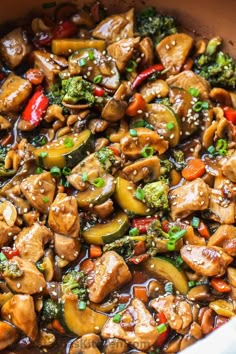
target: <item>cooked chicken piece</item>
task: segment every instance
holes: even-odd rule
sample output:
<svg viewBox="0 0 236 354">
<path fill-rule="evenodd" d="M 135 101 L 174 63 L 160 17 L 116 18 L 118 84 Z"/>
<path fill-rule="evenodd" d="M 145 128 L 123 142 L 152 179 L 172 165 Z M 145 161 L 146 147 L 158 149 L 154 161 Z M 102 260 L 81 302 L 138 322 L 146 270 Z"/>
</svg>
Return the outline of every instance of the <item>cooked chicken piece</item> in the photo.
<svg viewBox="0 0 236 354">
<path fill-rule="evenodd" d="M 11 324 L 4 322 L 0 321 L 0 350 L 2 350 L 13 344 L 17 339 L 18 338 L 18 334 L 16 328 L 11 325 Z"/>
<path fill-rule="evenodd" d="M 150 305 L 159 313 L 164 313 L 165 316 L 170 327 L 178 333 L 182 334 L 186 333 L 186 332 L 193 320 L 193 317 L 191 305 L 187 302 L 181 297 L 172 295 L 168 295 L 166 296 L 160 296 L 156 299 L 152 300 Z"/>
<path fill-rule="evenodd" d="M 37 223 L 34 223 L 32 226 L 23 228 L 23 229 L 19 234 L 15 240 L 15 247 L 19 250 L 21 258 L 28 260 L 35 263 L 44 255 L 44 245 L 48 243 L 52 239 L 53 235 L 51 231 L 45 226 Z"/>
<path fill-rule="evenodd" d="M 229 255 L 233 257 L 236 256 L 236 239 L 228 239 L 223 242 L 223 248 L 225 252 Z"/>
<path fill-rule="evenodd" d="M 45 172 L 38 175 L 36 174 L 30 176 L 26 178 L 21 182 L 20 186 L 21 190 L 25 197 L 33 207 L 37 210 L 42 213 L 48 213 L 50 205 L 52 204 L 55 195 L 56 185 L 55 181 L 52 176 L 49 172 Z"/>
<path fill-rule="evenodd" d="M 112 199 L 109 199 L 104 202 L 104 203 L 97 205 L 96 205 L 92 208 L 91 208 L 93 213 L 94 212 L 98 217 L 102 219 L 106 219 L 114 210 L 113 202 Z"/>
<path fill-rule="evenodd" d="M 211 189 L 209 204 L 209 218 L 213 220 L 222 224 L 234 224 L 236 219 L 235 218 L 235 202 L 225 198 L 225 196 L 223 190 L 217 189 Z"/>
<path fill-rule="evenodd" d="M 224 175 L 225 176 L 231 181 L 234 183 L 236 183 L 236 152 L 235 154 L 231 156 L 228 160 L 222 167 L 222 171 Z"/>
<path fill-rule="evenodd" d="M 50 87 L 54 84 L 55 84 L 56 75 L 60 73 L 61 69 L 61 67 L 55 59 L 56 58 L 60 58 L 56 56 L 53 56 L 49 53 L 45 51 L 39 50 L 35 50 L 37 51 L 33 51 L 32 55 L 34 59 L 34 63 L 35 67 L 39 68 L 44 74 L 48 87 Z"/>
<path fill-rule="evenodd" d="M 131 274 L 128 267 L 125 262 L 123 258 L 114 251 L 108 251 L 99 258 L 94 262 L 94 269 L 89 274 L 91 281 L 88 286 L 89 292 L 89 298 L 91 302 L 100 303 L 109 294 L 114 291 L 118 289 L 131 280 Z"/>
<path fill-rule="evenodd" d="M 134 51 L 138 46 L 140 39 L 140 37 L 134 37 L 136 38 L 132 38 L 122 39 L 111 44 L 107 47 L 107 51 L 110 56 L 115 60 L 116 64 L 117 67 L 120 72 L 123 72 L 128 62 L 132 57 Z"/>
<path fill-rule="evenodd" d="M 196 88 L 199 92 L 199 97 L 202 99 L 207 99 L 209 98 L 210 86 L 208 82 L 203 78 L 192 71 L 190 70 L 185 70 L 187 71 L 183 71 L 177 75 L 169 77 L 167 80 L 168 85 L 171 87 L 177 87 L 182 88 L 188 91 L 191 88 Z"/>
<path fill-rule="evenodd" d="M 175 75 L 179 73 L 185 62 L 192 48 L 194 41 L 192 37 L 184 33 L 177 33 L 168 36 L 161 40 L 161 42 L 157 44 L 156 49 L 157 54 L 159 57 L 164 67 L 169 69 L 168 74 L 171 75 Z"/>
<path fill-rule="evenodd" d="M 174 221 L 178 218 L 184 218 L 189 215 L 196 210 L 204 210 L 208 208 L 209 200 L 209 189 L 207 185 L 202 179 L 198 178 L 193 181 L 187 183 L 173 190 L 169 194 L 170 203 L 171 209 L 171 216 Z"/>
<path fill-rule="evenodd" d="M 224 249 L 218 247 L 212 246 L 206 246 L 186 245 L 180 250 L 181 256 L 186 264 L 194 271 L 198 274 L 205 276 L 222 276 L 225 272 L 228 266 L 234 259 L 222 250 Z"/>
<path fill-rule="evenodd" d="M 54 239 L 54 243 L 55 253 L 61 258 L 66 260 L 70 262 L 74 261 L 78 256 L 81 248 L 81 244 L 79 240 L 78 239 L 69 237 L 55 233 Z"/>
<path fill-rule="evenodd" d="M 212 234 L 208 242 L 208 246 L 215 246 L 222 247 L 225 240 L 232 239 L 236 239 L 236 227 L 232 225 L 220 225 L 213 235 Z"/>
<path fill-rule="evenodd" d="M 25 223 L 27 226 L 31 226 L 36 222 L 39 220 L 39 216 L 40 216 L 39 212 L 35 210 L 32 210 L 27 213 L 23 214 L 23 219 Z"/>
<path fill-rule="evenodd" d="M 0 215 L 3 216 L 4 221 L 6 222 L 8 226 L 14 226 L 15 223 L 17 218 L 17 212 L 15 206 L 10 202 L 6 200 L 1 203 L 0 204 Z"/>
<path fill-rule="evenodd" d="M 37 320 L 36 315 L 33 298 L 29 295 L 16 294 L 2 306 L 1 311 L 1 315 L 3 319 L 12 323 L 21 330 L 33 341 L 37 338 L 38 332 Z"/>
<path fill-rule="evenodd" d="M 7 225 L 7 223 L 3 221 L 0 221 L 0 231 L 1 229 L 0 236 L 0 248 L 4 246 L 6 246 L 10 243 L 14 236 L 18 234 L 20 232 L 20 228 L 14 225 L 12 226 Z"/>
<path fill-rule="evenodd" d="M 151 182 L 155 181 L 159 178 L 160 174 L 160 161 L 158 157 L 156 156 L 152 156 L 152 157 L 140 159 L 133 163 L 127 166 L 122 170 L 122 174 L 126 179 L 130 180 L 135 183 L 139 182 L 142 180 L 145 182 Z"/>
<path fill-rule="evenodd" d="M 73 341 L 70 347 L 69 354 L 99 354 L 101 353 L 99 349 L 97 347 L 100 343 L 101 345 L 101 340 L 99 336 L 93 333 L 89 334 L 84 335 L 80 338 Z"/>
<path fill-rule="evenodd" d="M 108 319 L 103 328 L 101 334 L 103 338 L 118 338 L 124 340 L 129 344 L 133 346 L 137 349 L 140 349 L 146 351 L 155 343 L 159 335 L 156 329 L 156 324 L 154 319 L 145 306 L 141 300 L 134 298 L 129 305 L 124 311 L 120 312 L 121 318 L 119 323 L 114 323 L 112 318 Z"/>
<path fill-rule="evenodd" d="M 197 322 L 193 322 L 188 333 L 186 334 L 185 335 L 181 341 L 180 348 L 181 351 L 186 348 L 193 344 L 198 340 L 201 339 L 202 335 L 201 327 L 200 326 Z"/>
<path fill-rule="evenodd" d="M 19 112 L 21 109 L 24 102 L 26 101 L 30 94 L 32 89 L 32 86 L 30 82 L 12 73 L 11 73 L 4 82 L 0 89 L 0 112 L 5 113 Z"/>
<path fill-rule="evenodd" d="M 12 127 L 12 123 L 6 118 L 0 115 L 0 130 L 6 130 Z"/>
<path fill-rule="evenodd" d="M 140 50 L 142 60 L 141 61 L 141 65 L 144 67 L 149 67 L 153 65 L 154 57 L 153 43 L 151 39 L 152 38 L 146 37 L 142 39 L 139 44 L 139 52 Z"/>
<path fill-rule="evenodd" d="M 16 208 L 19 215 L 21 215 L 28 212 L 31 208 L 29 202 L 22 198 L 22 195 L 21 191 L 19 183 L 18 185 L 17 183 L 14 187 L 10 188 L 4 192 L 4 196 L 10 201 L 13 203 Z"/>
<path fill-rule="evenodd" d="M 134 25 L 134 9 L 132 9 L 125 13 L 119 14 L 118 14 L 107 17 L 96 26 L 92 33 L 93 37 L 95 38 L 104 39 L 108 41 L 109 42 L 113 42 L 122 39 L 130 38 L 134 37 L 133 29 Z"/>
<path fill-rule="evenodd" d="M 31 51 L 31 47 L 29 44 L 26 34 L 23 29 L 19 27 L 15 29 L 3 37 L 0 41 L 0 52 L 3 59 L 7 64 L 10 69 L 13 69 L 22 63 L 22 62 L 30 52 Z"/>
<path fill-rule="evenodd" d="M 58 193 L 53 203 L 50 208 L 49 214 L 48 223 L 50 227 L 54 232 L 70 237 L 74 237 L 74 238 L 78 237 L 80 228 L 80 220 L 78 210 L 78 206 L 76 198 L 73 196 L 68 196 L 64 193 Z"/>
<path fill-rule="evenodd" d="M 15 278 L 5 277 L 4 278 L 7 284 L 12 291 L 17 293 L 30 294 L 34 294 L 40 292 L 46 287 L 46 283 L 43 275 L 36 267 L 33 263 L 27 260 L 23 260 L 23 259 L 17 256 L 16 256 L 9 260 L 9 263 L 15 263 L 23 272 L 22 276 L 20 277 Z"/>
</svg>

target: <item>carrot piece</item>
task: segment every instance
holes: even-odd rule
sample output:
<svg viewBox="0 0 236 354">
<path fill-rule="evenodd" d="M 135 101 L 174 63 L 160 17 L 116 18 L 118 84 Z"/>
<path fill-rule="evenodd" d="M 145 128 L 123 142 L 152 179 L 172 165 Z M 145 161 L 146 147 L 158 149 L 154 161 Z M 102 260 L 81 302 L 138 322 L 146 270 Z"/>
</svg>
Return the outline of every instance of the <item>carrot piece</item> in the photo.
<svg viewBox="0 0 236 354">
<path fill-rule="evenodd" d="M 90 273 L 94 268 L 94 264 L 92 260 L 88 259 L 84 260 L 80 265 L 81 272 L 82 271 L 86 272 L 84 273 L 86 274 Z"/>
<path fill-rule="evenodd" d="M 133 116 L 137 115 L 139 110 L 142 111 L 143 111 L 146 106 L 146 103 L 144 99 L 140 93 L 135 93 L 135 95 L 133 97 L 131 102 L 128 106 L 126 110 L 126 115 L 133 117 Z"/>
<path fill-rule="evenodd" d="M 65 333 L 65 331 L 61 324 L 60 323 L 57 319 L 54 319 L 52 322 L 52 327 L 60 333 L 63 334 Z"/>
<path fill-rule="evenodd" d="M 44 74 L 40 69 L 36 68 L 32 68 L 28 70 L 25 75 L 26 75 L 26 79 L 30 81 L 31 84 L 36 85 L 40 85 L 42 82 L 44 78 Z"/>
<path fill-rule="evenodd" d="M 210 237 L 211 236 L 209 231 L 207 227 L 203 221 L 201 221 L 199 227 L 197 229 L 200 235 L 206 239 L 209 239 Z"/>
<path fill-rule="evenodd" d="M 97 245 L 95 245 L 91 244 L 90 247 L 90 257 L 93 258 L 97 258 L 101 256 L 102 255 L 102 251 L 101 246 Z"/>
<path fill-rule="evenodd" d="M 146 252 L 146 243 L 144 241 L 140 241 L 135 245 L 134 250 L 134 255 L 138 255 L 137 256 L 142 254 Z"/>
<path fill-rule="evenodd" d="M 134 297 L 135 297 L 144 302 L 145 303 L 149 302 L 148 301 L 148 299 L 146 287 L 136 286 L 133 289 Z"/>
<path fill-rule="evenodd" d="M 221 278 L 212 278 L 210 284 L 215 290 L 221 293 L 226 293 L 231 291 L 231 286 L 225 281 Z"/>
<path fill-rule="evenodd" d="M 170 227 L 169 226 L 169 221 L 166 219 L 162 221 L 161 226 L 163 231 L 167 233 L 168 233 Z"/>
<path fill-rule="evenodd" d="M 182 171 L 182 175 L 186 180 L 191 181 L 195 179 L 203 176 L 205 172 L 205 163 L 200 159 L 196 159 L 198 158 L 190 160 L 189 160 L 187 165 Z"/>
</svg>

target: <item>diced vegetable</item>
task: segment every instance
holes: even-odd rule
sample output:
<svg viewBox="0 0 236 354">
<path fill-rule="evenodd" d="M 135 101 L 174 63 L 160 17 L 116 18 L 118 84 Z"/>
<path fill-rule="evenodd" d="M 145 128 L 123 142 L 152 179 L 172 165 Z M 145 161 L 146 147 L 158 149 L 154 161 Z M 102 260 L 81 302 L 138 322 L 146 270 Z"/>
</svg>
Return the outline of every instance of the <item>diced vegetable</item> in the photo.
<svg viewBox="0 0 236 354">
<path fill-rule="evenodd" d="M 147 291 L 146 287 L 140 286 L 136 286 L 133 288 L 133 292 L 134 296 L 135 297 L 144 302 L 145 303 L 149 302 L 148 301 L 148 298 Z"/>
<path fill-rule="evenodd" d="M 52 42 L 52 53 L 58 55 L 63 55 L 68 56 L 72 53 L 79 50 L 87 48 L 94 48 L 98 50 L 103 51 L 105 48 L 105 41 L 103 40 L 87 39 L 69 38 L 66 38 L 62 39 L 53 39 Z"/>
<path fill-rule="evenodd" d="M 231 291 L 231 286 L 225 281 L 221 278 L 212 278 L 210 284 L 214 289 L 221 293 L 227 293 Z"/>
<path fill-rule="evenodd" d="M 205 172 L 205 163 L 200 159 L 197 158 L 189 160 L 187 165 L 182 171 L 182 175 L 186 180 L 191 181 L 197 178 L 199 178 L 203 176 Z"/>
</svg>

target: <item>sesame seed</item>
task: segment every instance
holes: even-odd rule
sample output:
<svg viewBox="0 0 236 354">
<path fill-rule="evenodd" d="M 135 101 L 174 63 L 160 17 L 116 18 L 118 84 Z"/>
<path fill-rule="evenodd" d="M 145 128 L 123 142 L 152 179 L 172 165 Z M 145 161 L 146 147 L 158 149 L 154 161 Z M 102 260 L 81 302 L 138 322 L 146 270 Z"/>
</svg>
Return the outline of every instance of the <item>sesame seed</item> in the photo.
<svg viewBox="0 0 236 354">
<path fill-rule="evenodd" d="M 16 285 L 18 289 L 20 289 L 21 285 L 20 283 L 16 283 L 18 284 Z"/>
<path fill-rule="evenodd" d="M 165 47 L 168 51 L 170 48 L 170 47 L 167 43 Z"/>
</svg>

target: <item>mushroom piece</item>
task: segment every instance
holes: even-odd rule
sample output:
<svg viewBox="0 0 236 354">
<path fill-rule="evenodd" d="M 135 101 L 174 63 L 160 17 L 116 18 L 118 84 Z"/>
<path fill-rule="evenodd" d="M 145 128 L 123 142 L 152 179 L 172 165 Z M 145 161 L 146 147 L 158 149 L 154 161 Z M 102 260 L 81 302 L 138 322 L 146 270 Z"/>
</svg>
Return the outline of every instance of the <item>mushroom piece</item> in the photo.
<svg viewBox="0 0 236 354">
<path fill-rule="evenodd" d="M 8 201 L 4 201 L 4 202 L 0 204 L 0 215 L 2 215 L 4 219 L 8 226 L 12 227 L 15 223 L 17 218 L 17 212 L 15 207 L 12 203 Z"/>
<path fill-rule="evenodd" d="M 147 103 L 151 102 L 154 98 L 159 97 L 157 98 L 165 97 L 167 96 L 169 91 L 169 87 L 165 81 L 163 80 L 157 80 L 150 82 L 142 86 L 140 92 L 142 96 Z"/>
<path fill-rule="evenodd" d="M 127 106 L 127 102 L 122 100 L 117 99 L 113 97 L 109 99 L 103 109 L 101 115 L 102 118 L 108 121 L 115 122 L 120 120 L 124 117 Z"/>
<path fill-rule="evenodd" d="M 122 354 L 128 352 L 128 344 L 124 341 L 120 339 L 116 338 L 111 338 L 107 340 L 104 345 L 104 354 Z"/>
<path fill-rule="evenodd" d="M 226 90 L 222 88 L 214 87 L 215 88 L 211 89 L 209 96 L 210 98 L 224 106 L 232 106 L 232 100 L 229 92 Z"/>
<path fill-rule="evenodd" d="M 18 338 L 18 334 L 17 329 L 10 324 L 5 322 L 0 321 L 0 350 L 2 350 L 13 344 L 17 339 Z"/>
<path fill-rule="evenodd" d="M 140 50 L 142 60 L 141 61 L 141 65 L 144 67 L 149 67 L 153 65 L 154 57 L 153 43 L 151 39 L 152 38 L 146 37 L 142 39 L 139 44 L 139 52 Z"/>
<path fill-rule="evenodd" d="M 69 350 L 69 354 L 99 354 L 101 353 L 97 346 L 101 344 L 101 340 L 99 336 L 93 333 L 89 334 L 86 334 L 81 337 L 82 338 L 77 339 L 74 341 L 72 343 Z"/>
<path fill-rule="evenodd" d="M 209 292 L 209 289 L 207 285 L 198 285 L 189 290 L 187 297 L 190 301 L 205 302 L 206 302 L 210 301 L 212 297 Z"/>
<path fill-rule="evenodd" d="M 130 180 L 135 183 L 136 183 L 142 180 L 146 183 L 155 181 L 159 178 L 160 174 L 160 161 L 158 157 L 156 156 L 151 156 L 151 157 L 138 160 L 135 162 L 123 168 L 122 173 L 126 179 Z"/>
<path fill-rule="evenodd" d="M 0 115 L 0 130 L 6 130 L 12 127 L 12 125 L 10 121 L 6 118 Z"/>
</svg>

